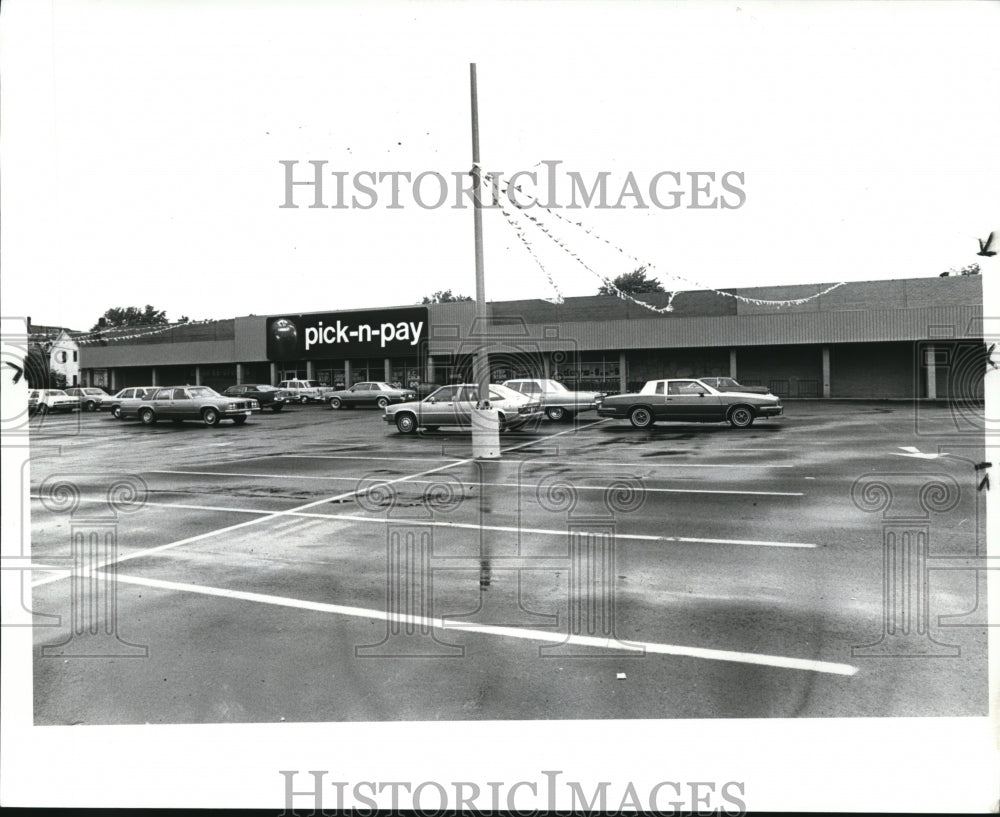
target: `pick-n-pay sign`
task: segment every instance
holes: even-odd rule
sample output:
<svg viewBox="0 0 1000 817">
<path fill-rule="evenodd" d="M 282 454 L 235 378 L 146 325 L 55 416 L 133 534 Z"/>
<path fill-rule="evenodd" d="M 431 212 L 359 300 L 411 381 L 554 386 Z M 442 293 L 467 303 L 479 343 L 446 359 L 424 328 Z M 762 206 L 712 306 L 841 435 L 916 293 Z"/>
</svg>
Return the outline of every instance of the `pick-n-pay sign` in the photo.
<svg viewBox="0 0 1000 817">
<path fill-rule="evenodd" d="M 381 311 L 343 312 L 271 317 L 267 319 L 267 358 L 274 361 L 304 359 L 345 359 L 367 357 L 384 357 L 417 355 L 421 341 L 426 339 L 428 332 L 428 311 L 425 306 Z"/>
</svg>

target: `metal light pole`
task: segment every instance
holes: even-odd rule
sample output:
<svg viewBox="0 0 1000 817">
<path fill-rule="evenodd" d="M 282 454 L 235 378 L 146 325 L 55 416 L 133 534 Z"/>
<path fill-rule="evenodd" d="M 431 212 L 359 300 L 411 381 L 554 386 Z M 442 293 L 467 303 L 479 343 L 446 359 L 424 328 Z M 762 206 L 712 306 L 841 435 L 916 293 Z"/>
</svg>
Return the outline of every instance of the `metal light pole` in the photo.
<svg viewBox="0 0 1000 817">
<path fill-rule="evenodd" d="M 485 293 L 482 224 L 481 179 L 478 118 L 478 102 L 476 64 L 472 63 L 470 67 L 472 138 L 475 263 L 476 283 L 475 317 L 473 328 L 482 337 L 474 361 L 474 378 L 478 386 L 479 403 L 473 411 L 472 435 L 474 456 L 481 458 L 499 458 L 499 421 L 497 411 L 489 407 L 489 371 L 487 345 L 488 337 L 484 329 L 487 324 Z"/>
</svg>

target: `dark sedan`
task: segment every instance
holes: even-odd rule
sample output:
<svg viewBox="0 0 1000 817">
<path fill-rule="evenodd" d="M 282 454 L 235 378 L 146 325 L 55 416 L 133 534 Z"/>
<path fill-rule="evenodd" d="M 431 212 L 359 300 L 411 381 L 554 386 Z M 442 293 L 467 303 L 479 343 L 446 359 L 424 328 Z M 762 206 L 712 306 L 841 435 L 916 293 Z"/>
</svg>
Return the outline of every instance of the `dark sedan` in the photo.
<svg viewBox="0 0 1000 817">
<path fill-rule="evenodd" d="M 330 407 L 334 409 L 360 407 L 370 407 L 383 409 L 394 403 L 402 403 L 416 399 L 416 394 L 413 390 L 396 388 L 385 382 L 360 382 L 347 389 L 326 393 L 325 398 Z"/>
<path fill-rule="evenodd" d="M 268 384 L 241 384 L 228 387 L 222 392 L 223 396 L 239 397 L 257 400 L 262 409 L 267 408 L 275 412 L 281 411 L 285 405 L 294 402 L 298 402 L 298 396 Z"/>
<path fill-rule="evenodd" d="M 718 390 L 699 379 L 667 379 L 648 381 L 640 392 L 607 397 L 598 408 L 599 417 L 627 419 L 637 428 L 647 428 L 657 421 L 700 422 L 728 422 L 736 428 L 750 427 L 757 417 L 772 417 L 782 415 L 781 399 L 771 393 L 765 394 Z"/>
</svg>

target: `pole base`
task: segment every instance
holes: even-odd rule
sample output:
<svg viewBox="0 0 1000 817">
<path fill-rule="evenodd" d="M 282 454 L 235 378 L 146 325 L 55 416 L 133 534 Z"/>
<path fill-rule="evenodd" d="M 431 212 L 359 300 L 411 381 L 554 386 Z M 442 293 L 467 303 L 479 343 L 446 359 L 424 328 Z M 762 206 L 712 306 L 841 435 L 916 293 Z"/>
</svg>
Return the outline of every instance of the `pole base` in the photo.
<svg viewBox="0 0 1000 817">
<path fill-rule="evenodd" d="M 478 459 L 500 459 L 499 420 L 499 415 L 496 409 L 490 408 L 472 408 L 472 438 L 473 456 Z"/>
</svg>

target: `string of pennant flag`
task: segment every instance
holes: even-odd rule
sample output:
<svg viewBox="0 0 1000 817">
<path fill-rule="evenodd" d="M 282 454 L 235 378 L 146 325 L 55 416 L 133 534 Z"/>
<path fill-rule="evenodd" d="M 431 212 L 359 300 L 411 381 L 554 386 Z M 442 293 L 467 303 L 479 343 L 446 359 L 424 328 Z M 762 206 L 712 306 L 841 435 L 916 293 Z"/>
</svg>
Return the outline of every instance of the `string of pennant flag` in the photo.
<svg viewBox="0 0 1000 817">
<path fill-rule="evenodd" d="M 549 284 L 556 293 L 556 297 L 552 299 L 554 303 L 560 304 L 564 303 L 564 298 L 559 288 L 551 274 L 546 268 L 534 250 L 524 231 L 521 227 L 513 218 L 510 212 L 506 210 L 504 206 L 500 203 L 500 209 L 505 218 L 537 265 L 545 275 Z"/>
<path fill-rule="evenodd" d="M 585 262 L 580 256 L 563 241 L 555 236 L 540 220 L 533 216 L 522 206 L 509 196 L 508 200 L 519 210 L 524 217 L 579 264 L 596 277 L 619 298 L 630 301 L 660 314 L 673 311 L 672 303 L 676 292 L 669 293 L 668 302 L 664 307 L 658 307 L 641 300 L 617 287 L 612 280 L 598 272 Z M 508 188 L 489 174 L 484 175 L 496 184 L 503 186 L 505 195 Z M 554 288 L 555 284 L 550 275 L 550 282 Z M 540 263 L 536 256 L 536 262 Z"/>
<path fill-rule="evenodd" d="M 779 308 L 786 306 L 801 305 L 821 297 L 845 285 L 845 282 L 838 282 L 808 296 L 792 299 L 761 299 L 704 286 L 698 282 L 677 273 L 663 272 L 666 276 L 685 283 L 702 290 L 707 290 L 721 296 L 730 297 L 738 301 L 759 306 L 773 306 Z M 506 196 L 517 210 L 536 225 L 546 235 L 578 262 L 604 282 L 616 295 L 653 311 L 662 313 L 673 311 L 672 305 L 676 292 L 670 292 L 668 303 L 665 307 L 655 307 L 619 289 L 608 279 L 585 264 L 565 243 L 557 238 L 540 220 L 529 213 L 528 208 L 520 204 L 510 196 Z M 588 226 L 582 221 L 573 221 L 539 201 L 532 195 L 533 204 L 529 206 L 540 208 L 553 217 L 564 223 L 577 228 L 593 239 L 608 246 L 632 261 L 651 270 L 660 270 L 657 265 L 636 256 L 614 242 L 598 234 L 594 228 Z M 503 184 L 488 173 L 484 173 L 484 177 L 490 179 L 495 187 Z M 512 188 L 525 195 L 529 195 L 518 184 Z"/>
<path fill-rule="evenodd" d="M 72 340 L 78 344 L 91 344 L 115 342 L 127 340 L 132 340 L 156 335 L 179 327 L 202 326 L 222 322 L 217 319 L 190 321 L 184 323 L 168 324 L 152 327 L 126 327 L 102 329 L 79 334 L 70 333 Z M 29 337 L 30 339 L 51 338 L 43 333 L 32 333 Z M 136 330 L 122 333 L 120 329 L 132 329 Z"/>
<path fill-rule="evenodd" d="M 618 288 L 612 280 L 589 265 L 567 241 L 560 237 L 540 218 L 528 211 L 532 208 L 539 208 L 558 221 L 582 231 L 588 237 L 611 248 L 632 262 L 651 270 L 659 270 L 658 265 L 640 258 L 613 241 L 604 237 L 581 220 L 572 220 L 544 204 L 530 193 L 526 193 L 519 184 L 510 186 L 478 166 L 483 179 L 491 184 L 495 192 L 500 191 L 519 214 L 583 268 L 600 280 L 606 289 L 618 297 L 656 313 L 674 312 L 673 302 L 680 291 L 675 290 L 667 293 L 667 303 L 663 306 L 656 306 Z M 102 344 L 139 339 L 157 335 L 184 326 L 202 326 L 222 322 L 216 319 L 148 327 L 134 327 L 112 328 L 71 335 L 76 344 Z M 663 271 L 666 277 L 685 283 L 699 290 L 704 290 L 748 304 L 778 308 L 805 304 L 844 286 L 845 282 L 836 283 L 810 295 L 792 299 L 762 299 L 705 286 L 683 275 Z M 564 304 L 564 297 L 551 272 L 542 261 L 523 227 L 496 195 L 494 200 L 508 224 L 543 274 L 555 294 L 552 303 Z M 511 187 L 519 193 L 532 198 L 532 204 L 524 206 L 508 194 Z M 49 338 L 47 334 L 31 334 L 32 339 Z"/>
</svg>

